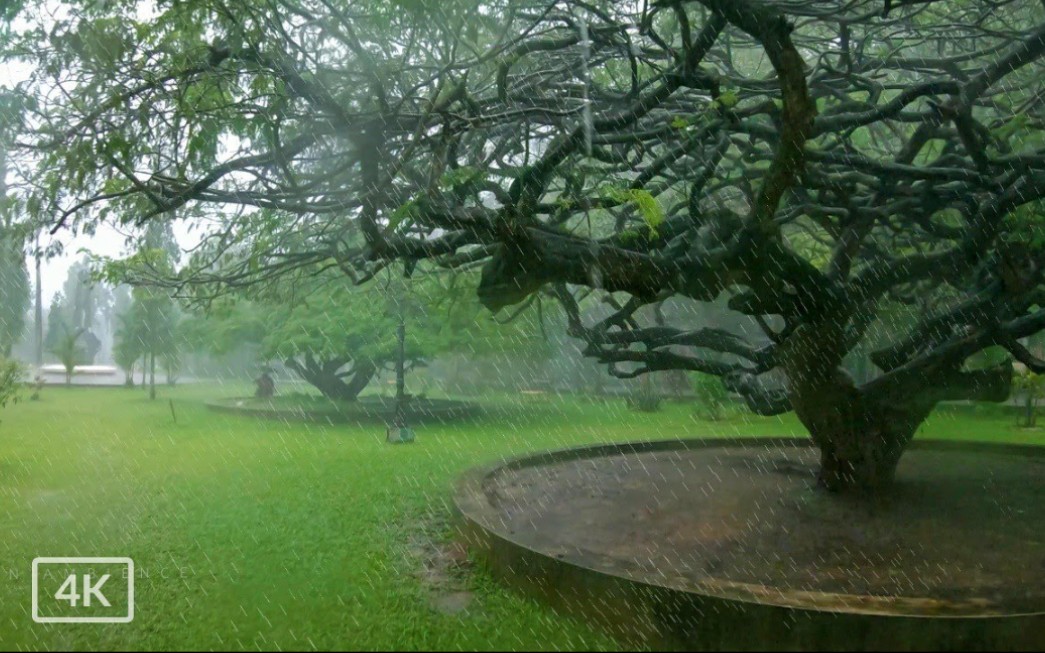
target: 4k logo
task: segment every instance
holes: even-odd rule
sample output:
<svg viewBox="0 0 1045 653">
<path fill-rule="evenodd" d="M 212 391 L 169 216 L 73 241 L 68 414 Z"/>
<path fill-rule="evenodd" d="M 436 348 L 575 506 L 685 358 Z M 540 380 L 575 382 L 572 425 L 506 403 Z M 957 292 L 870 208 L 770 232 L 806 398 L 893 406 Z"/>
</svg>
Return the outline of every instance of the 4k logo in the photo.
<svg viewBox="0 0 1045 653">
<path fill-rule="evenodd" d="M 32 617 L 36 623 L 130 623 L 134 616 L 134 562 L 128 558 L 38 558 L 33 561 L 32 578 Z"/>
</svg>

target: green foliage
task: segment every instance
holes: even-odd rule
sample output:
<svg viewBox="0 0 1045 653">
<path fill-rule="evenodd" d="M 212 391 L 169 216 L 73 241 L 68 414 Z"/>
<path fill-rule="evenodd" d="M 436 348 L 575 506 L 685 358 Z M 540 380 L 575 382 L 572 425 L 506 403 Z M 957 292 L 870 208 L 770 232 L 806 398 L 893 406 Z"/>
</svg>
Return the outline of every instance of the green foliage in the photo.
<svg viewBox="0 0 1045 653">
<path fill-rule="evenodd" d="M 692 376 L 692 383 L 696 398 L 697 415 L 703 419 L 714 422 L 724 420 L 728 415 L 728 408 L 730 403 L 729 394 L 722 382 L 717 376 L 696 372 Z"/>
<path fill-rule="evenodd" d="M 273 358 L 287 358 L 309 354 L 317 358 L 367 359 L 380 362 L 392 362 L 397 350 L 396 329 L 401 319 L 407 324 L 406 355 L 413 360 L 425 358 L 465 345 L 479 349 L 493 334 L 492 321 L 479 319 L 482 310 L 474 299 L 464 294 L 467 286 L 450 284 L 448 278 L 435 275 L 421 275 L 416 281 L 388 275 L 366 286 L 353 286 L 337 276 L 327 275 L 309 280 L 307 287 L 297 288 L 296 299 L 244 310 L 240 315 L 247 320 L 232 325 L 233 331 L 260 330 L 257 318 L 259 311 L 268 317 L 261 341 L 264 355 Z"/>
<path fill-rule="evenodd" d="M 1037 374 L 1030 370 L 1024 368 L 1017 372 L 1014 377 L 1013 388 L 1016 394 L 1022 398 L 1024 406 L 1024 410 L 1021 417 L 1021 426 L 1031 428 L 1036 426 L 1038 402 L 1045 397 L 1045 374 Z"/>
<path fill-rule="evenodd" d="M 24 202 L 12 193 L 7 192 L 8 152 L 10 145 L 23 126 L 24 99 L 17 94 L 5 89 L 0 89 L 0 356 L 10 356 L 11 350 L 24 336 L 26 315 L 30 302 L 30 285 L 25 256 L 25 243 L 29 228 L 18 220 L 24 208 Z M 0 23 L 6 18 L 7 12 L 0 8 Z"/>
<path fill-rule="evenodd" d="M 623 231 L 618 234 L 618 238 L 621 243 L 625 245 L 633 244 L 642 238 L 642 234 L 637 230 L 629 229 Z"/>
<path fill-rule="evenodd" d="M 19 238 L 7 237 L 0 227 L 0 355 L 10 355 L 11 349 L 24 337 L 26 315 L 30 305 L 30 284 L 22 242 Z"/>
<path fill-rule="evenodd" d="M 118 325 L 114 335 L 113 356 L 115 363 L 126 372 L 129 384 L 133 384 L 133 374 L 136 363 L 144 354 L 144 348 L 143 341 L 138 332 L 139 324 L 129 309 L 127 312 L 117 314 Z"/>
<path fill-rule="evenodd" d="M 325 271 L 270 285 L 264 292 L 224 297 L 186 320 L 185 337 L 190 347 L 223 355 L 246 343 L 257 344 L 263 359 L 315 363 L 319 366 L 348 367 L 357 362 L 369 362 L 381 368 L 390 368 L 398 356 L 397 328 L 401 319 L 406 324 L 406 359 L 413 363 L 453 351 L 467 350 L 472 356 L 523 350 L 537 355 L 545 341 L 538 336 L 539 327 L 533 314 L 522 315 L 508 324 L 500 324 L 477 301 L 472 290 L 474 281 L 453 275 L 417 272 L 412 280 L 393 274 L 384 274 L 367 285 L 354 286 L 338 274 Z"/>
<path fill-rule="evenodd" d="M 716 101 L 717 101 L 720 106 L 727 109 L 733 108 L 739 101 L 739 96 L 737 90 L 731 88 L 722 91 Z"/>
<path fill-rule="evenodd" d="M 1045 201 L 1038 200 L 1018 207 L 1007 215 L 1003 223 L 1004 229 L 1002 236 L 1003 241 L 1010 245 L 1027 246 L 1037 252 L 1045 252 Z"/>
<path fill-rule="evenodd" d="M 793 184 L 788 175 L 761 178 L 790 142 L 781 139 L 780 92 L 762 48 L 730 27 L 696 69 L 677 59 L 704 26 L 695 6 L 658 3 L 580 3 L 570 20 L 511 4 L 403 0 L 386 2 L 292 4 L 241 2 L 156 2 L 141 19 L 134 2 L 78 2 L 58 20 L 34 19 L 10 50 L 35 72 L 23 87 L 36 101 L 32 150 L 37 173 L 27 207 L 84 206 L 74 226 L 91 227 L 110 210 L 122 222 L 155 221 L 157 207 L 176 206 L 178 214 L 203 217 L 223 259 L 200 256 L 197 270 L 264 285 L 286 283 L 273 277 L 327 255 L 364 276 L 404 251 L 413 260 L 434 251 L 473 265 L 502 255 L 530 227 L 597 241 L 624 227 L 618 242 L 647 244 L 658 261 L 722 242 L 746 202 L 789 246 L 762 257 L 731 250 L 718 284 L 705 275 L 664 282 L 628 283 L 629 269 L 615 288 L 643 288 L 641 299 L 676 291 L 701 300 L 751 287 L 771 312 L 781 310 L 780 292 L 831 296 L 835 280 L 806 273 L 804 261 L 850 278 L 910 253 L 960 252 L 990 262 L 997 224 L 975 225 L 974 215 L 1024 182 L 1030 191 L 1042 158 L 1035 64 L 982 90 L 969 116 L 992 161 L 974 166 L 952 128 L 925 132 L 935 137 L 896 164 L 913 131 L 962 120 L 944 115 L 948 98 L 964 72 L 988 67 L 1038 23 L 1041 6 L 1026 2 L 1008 12 L 975 14 L 964 2 L 929 3 L 901 17 L 903 32 L 883 36 L 874 19 L 824 12 L 823 20 L 803 20 L 790 32 L 806 58 L 820 119 L 805 147 L 808 159 L 778 158 L 805 171 Z M 248 331 L 272 353 L 345 351 L 368 356 L 387 349 L 396 315 L 340 290 L 320 288 L 302 302 L 250 297 L 261 317 L 288 323 L 278 336 L 244 322 L 219 329 L 219 337 Z M 385 248 L 359 238 L 359 206 L 376 196 L 379 223 L 415 241 Z M 425 299 L 410 330 L 411 352 L 437 351 L 454 337 L 428 325 L 432 303 Z M 109 270 L 114 281 L 167 262 L 158 243 L 147 243 L 133 258 Z M 1028 237 L 1033 248 L 1045 247 L 1040 211 L 1005 223 L 1001 241 Z M 599 130 L 591 152 L 578 152 L 577 110 L 591 93 Z M 666 209 L 687 209 L 682 200 L 693 186 L 693 222 L 670 246 L 663 237 Z M 595 55 L 580 75 L 574 63 L 576 27 L 587 19 L 597 26 Z M 635 211 L 621 228 L 595 195 L 600 183 L 628 184 L 639 178 L 646 187 L 609 190 L 610 199 Z M 362 188 L 359 165 L 373 160 L 365 142 L 380 131 L 380 188 Z M 834 27 L 853 28 L 853 51 L 812 58 L 817 43 L 840 44 Z M 525 265 L 540 280 L 561 274 L 539 248 Z M 500 214 L 485 206 L 490 194 L 462 192 L 484 180 L 499 187 Z M 912 104 L 888 109 L 888 103 L 924 81 L 932 84 Z M 571 192 L 565 179 L 583 165 L 596 171 Z M 828 128 L 837 116 L 869 116 L 854 128 Z M 431 206 L 413 198 L 434 178 Z M 776 191 L 791 185 L 784 209 L 776 210 Z M 963 235 L 984 235 L 985 257 Z M 900 166 L 941 167 L 907 176 Z M 692 186 L 706 164 L 709 179 Z M 541 92 L 520 98 L 526 84 Z M 710 131 L 707 145 L 691 140 Z"/>
<path fill-rule="evenodd" d="M 451 169 L 444 173 L 439 184 L 445 188 L 455 188 L 470 184 L 480 179 L 484 176 L 481 170 L 468 166 L 459 167 Z"/>
<path fill-rule="evenodd" d="M 71 385 L 75 367 L 84 363 L 86 358 L 80 345 L 80 340 L 84 333 L 84 329 L 76 329 L 65 327 L 65 331 L 59 335 L 51 351 L 59 360 L 65 369 L 66 375 L 66 383 Z"/>
<path fill-rule="evenodd" d="M 117 313 L 118 327 L 116 332 L 113 353 L 117 363 L 128 374 L 128 384 L 134 383 L 131 377 L 136 360 L 142 359 L 144 367 L 151 370 L 158 363 L 167 374 L 169 382 L 176 377 L 180 362 L 180 349 L 182 345 L 181 313 L 177 304 L 165 288 L 153 285 L 143 284 L 134 287 L 128 300 L 124 298 L 121 312 Z M 139 241 L 137 252 L 123 260 L 96 260 L 95 275 L 116 285 L 146 279 L 156 274 L 171 275 L 180 252 L 169 223 L 158 221 L 149 223 Z M 155 386 L 151 385 L 151 396 L 155 398 Z M 154 375 L 150 374 L 150 381 L 154 381 Z"/>
<path fill-rule="evenodd" d="M 409 224 L 418 214 L 420 210 L 420 203 L 416 200 L 410 200 L 400 206 L 392 212 L 389 218 L 389 229 L 394 230 L 405 224 Z"/>
<path fill-rule="evenodd" d="M 69 311 L 65 305 L 64 299 L 62 293 L 56 293 L 52 298 L 50 306 L 47 312 L 47 325 L 44 340 L 44 347 L 48 352 L 58 346 L 59 341 L 63 335 L 72 329 L 71 321 L 68 315 Z"/>
<path fill-rule="evenodd" d="M 613 187 L 608 187 L 604 194 L 610 199 L 616 202 L 633 204 L 649 229 L 651 238 L 656 239 L 659 235 L 657 230 L 667 217 L 658 199 L 645 189 L 631 188 L 624 189 Z"/>
<path fill-rule="evenodd" d="M 22 365 L 17 361 L 0 356 L 0 408 L 4 407 L 10 402 L 18 400 L 19 392 L 21 388 L 24 369 Z"/>
<path fill-rule="evenodd" d="M 142 354 L 159 358 L 172 355 L 177 351 L 178 345 L 177 331 L 179 319 L 176 305 L 167 292 L 161 289 L 148 287 L 140 287 L 133 290 L 134 303 L 129 316 L 132 325 L 131 332 L 138 341 Z"/>
</svg>

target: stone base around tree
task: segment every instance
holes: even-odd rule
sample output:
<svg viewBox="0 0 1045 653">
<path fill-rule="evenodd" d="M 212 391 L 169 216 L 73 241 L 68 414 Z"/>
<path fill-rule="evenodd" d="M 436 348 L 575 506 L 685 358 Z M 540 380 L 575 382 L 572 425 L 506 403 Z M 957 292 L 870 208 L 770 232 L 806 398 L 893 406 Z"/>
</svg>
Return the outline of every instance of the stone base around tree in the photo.
<svg viewBox="0 0 1045 653">
<path fill-rule="evenodd" d="M 300 397 L 278 395 L 272 399 L 246 398 L 233 398 L 208 401 L 206 405 L 213 411 L 241 414 L 270 419 L 333 424 L 351 424 L 360 425 L 389 424 L 395 416 L 395 400 L 379 397 L 365 397 L 353 402 L 337 402 L 318 396 L 308 396 L 306 402 Z M 407 404 L 406 419 L 409 424 L 453 423 L 474 418 L 482 414 L 483 410 L 480 404 L 450 399 L 423 399 L 415 398 Z"/>
<path fill-rule="evenodd" d="M 915 440 L 900 463 L 893 492 L 873 500 L 829 493 L 816 488 L 818 453 L 806 440 L 753 438 L 685 440 L 591 447 L 536 455 L 465 475 L 455 496 L 463 540 L 498 578 L 569 613 L 599 625 L 628 642 L 657 649 L 734 650 L 1027 650 L 1045 645 L 1045 447 Z"/>
</svg>

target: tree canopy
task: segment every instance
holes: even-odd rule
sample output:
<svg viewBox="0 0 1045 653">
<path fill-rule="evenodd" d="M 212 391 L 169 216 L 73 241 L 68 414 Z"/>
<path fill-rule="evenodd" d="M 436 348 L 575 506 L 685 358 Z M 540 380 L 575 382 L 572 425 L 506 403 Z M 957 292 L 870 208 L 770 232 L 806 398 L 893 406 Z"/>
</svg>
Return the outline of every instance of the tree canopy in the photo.
<svg viewBox="0 0 1045 653">
<path fill-rule="evenodd" d="M 417 366 L 446 352 L 467 350 L 477 355 L 492 351 L 514 351 L 532 346 L 537 337 L 532 321 L 519 321 L 506 328 L 495 324 L 472 297 L 464 294 L 464 284 L 446 275 L 429 275 L 410 280 L 387 274 L 360 288 L 345 283 L 341 274 L 330 273 L 298 276 L 293 282 L 277 287 L 269 286 L 264 293 L 250 292 L 213 302 L 192 322 L 193 343 L 221 354 L 247 342 L 257 343 L 261 359 L 279 361 L 330 399 L 355 400 L 377 375 L 393 368 L 398 356 L 397 328 L 401 322 L 406 326 L 405 355 L 408 366 Z"/>
<path fill-rule="evenodd" d="M 1045 52 L 1045 7 L 1036 0 L 667 1 L 635 2 L 492 0 L 350 2 L 335 0 L 207 0 L 158 4 L 146 18 L 129 2 L 76 5 L 55 25 L 25 9 L 30 26 L 10 54 L 34 62 L 37 72 L 21 89 L 32 99 L 34 132 L 24 144 L 39 162 L 34 204 L 53 208 L 56 226 L 89 225 L 107 217 L 144 224 L 177 216 L 212 226 L 186 269 L 172 283 L 227 289 L 269 283 L 299 269 L 321 267 L 362 283 L 394 263 L 481 270 L 477 297 L 495 311 L 546 294 L 564 304 L 572 332 L 619 376 L 681 368 L 719 376 L 762 414 L 795 410 L 825 455 L 821 481 L 830 488 L 885 483 L 915 429 L 939 400 L 1003 399 L 1010 389 L 1011 364 L 975 367 L 976 354 L 997 346 L 1036 372 L 1045 367 L 1019 340 L 1045 327 L 1041 214 L 1045 185 L 1042 56 Z M 675 295 L 704 302 L 728 295 L 731 308 L 760 321 L 765 338 L 751 339 L 700 325 L 645 325 L 641 308 Z M 871 356 L 879 374 L 859 385 L 840 369 L 842 359 L 880 325 L 882 308 L 916 303 L 922 315 Z M 596 324 L 583 323 L 575 302 L 583 288 L 608 293 L 617 310 Z"/>
</svg>

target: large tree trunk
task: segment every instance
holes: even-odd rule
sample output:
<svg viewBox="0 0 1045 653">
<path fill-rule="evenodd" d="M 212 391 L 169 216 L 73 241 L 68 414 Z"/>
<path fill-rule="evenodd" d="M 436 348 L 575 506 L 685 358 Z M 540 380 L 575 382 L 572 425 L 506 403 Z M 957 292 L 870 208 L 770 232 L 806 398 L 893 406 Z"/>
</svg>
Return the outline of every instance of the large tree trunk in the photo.
<svg viewBox="0 0 1045 653">
<path fill-rule="evenodd" d="M 937 366 L 874 380 L 859 387 L 840 365 L 847 347 L 845 332 L 835 325 L 845 323 L 839 319 L 829 322 L 804 324 L 795 329 L 780 346 L 782 368 L 786 371 L 791 405 L 821 452 L 820 485 L 830 490 L 877 494 L 892 483 L 898 463 L 918 428 L 940 401 L 961 399 L 1000 402 L 1010 396 L 1012 369 L 1008 363 L 982 370 L 962 370 L 962 361 L 942 362 Z"/>
<path fill-rule="evenodd" d="M 801 394 L 792 397 L 797 416 L 807 428 L 821 455 L 818 483 L 829 491 L 849 491 L 868 494 L 877 494 L 888 488 L 893 480 L 898 463 L 918 428 L 930 412 L 930 408 L 902 404 L 890 406 L 864 396 L 840 370 L 838 377 L 818 387 L 806 386 Z"/>
<path fill-rule="evenodd" d="M 321 364 L 307 357 L 305 361 L 289 360 L 286 364 L 307 382 L 316 388 L 327 398 L 338 401 L 356 401 L 360 393 L 367 387 L 378 371 L 378 366 L 370 361 L 356 361 L 347 376 L 338 372 L 344 365 L 344 361 L 331 361 Z"/>
</svg>

